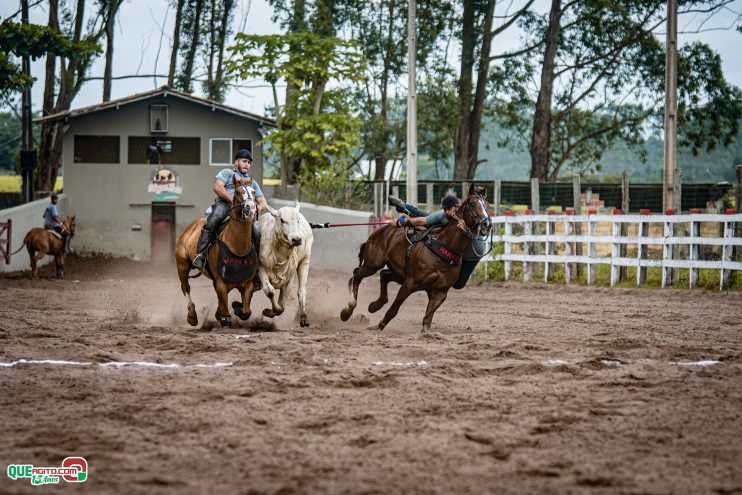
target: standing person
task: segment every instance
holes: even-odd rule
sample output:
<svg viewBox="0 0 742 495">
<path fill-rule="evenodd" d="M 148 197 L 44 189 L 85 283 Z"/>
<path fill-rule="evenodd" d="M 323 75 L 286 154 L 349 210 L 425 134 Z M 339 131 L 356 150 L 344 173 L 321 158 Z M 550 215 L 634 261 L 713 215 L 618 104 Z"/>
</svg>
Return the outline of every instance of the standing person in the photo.
<svg viewBox="0 0 742 495">
<path fill-rule="evenodd" d="M 66 230 L 58 213 L 57 207 L 58 201 L 58 195 L 52 194 L 50 198 L 50 203 L 46 208 L 43 214 L 44 224 L 44 229 L 53 230 L 62 236 L 63 246 L 63 251 L 67 251 L 67 241 L 68 233 Z"/>
<path fill-rule="evenodd" d="M 441 210 L 431 214 L 420 209 L 413 205 L 405 203 L 392 195 L 388 196 L 389 204 L 393 205 L 397 211 L 408 216 L 402 215 L 397 219 L 392 219 L 389 224 L 398 228 L 405 225 L 429 227 L 436 225 L 446 226 L 452 219 L 461 203 L 456 196 L 448 195 L 443 198 L 441 204 Z M 485 252 L 485 246 L 484 239 L 478 236 L 474 239 L 469 239 L 463 254 L 459 277 L 452 287 L 456 289 L 462 289 L 466 284 L 481 258 Z M 462 218 L 458 219 L 459 227 L 466 232 L 467 227 Z"/>
<path fill-rule="evenodd" d="M 195 268 L 199 269 L 203 268 L 206 262 L 206 250 L 214 239 L 219 226 L 228 214 L 232 204 L 232 198 L 235 192 L 231 177 L 236 176 L 238 181 L 245 183 L 251 178 L 249 172 L 252 162 L 252 155 L 249 150 L 241 149 L 236 153 L 234 161 L 234 168 L 223 168 L 215 177 L 215 181 L 212 188 L 217 197 L 200 235 L 197 247 L 197 253 L 192 263 Z M 265 197 L 257 181 L 253 180 L 252 187 L 255 191 L 255 199 L 258 212 L 267 209 L 268 205 Z M 257 251 L 259 247 L 260 233 L 257 227 L 257 222 L 253 222 L 252 233 L 254 245 Z M 260 289 L 256 285 L 255 290 Z"/>
<path fill-rule="evenodd" d="M 152 139 L 149 144 L 146 151 L 147 157 L 147 163 L 150 164 L 156 165 L 160 164 L 161 156 L 163 149 L 159 145 L 155 139 Z"/>
</svg>

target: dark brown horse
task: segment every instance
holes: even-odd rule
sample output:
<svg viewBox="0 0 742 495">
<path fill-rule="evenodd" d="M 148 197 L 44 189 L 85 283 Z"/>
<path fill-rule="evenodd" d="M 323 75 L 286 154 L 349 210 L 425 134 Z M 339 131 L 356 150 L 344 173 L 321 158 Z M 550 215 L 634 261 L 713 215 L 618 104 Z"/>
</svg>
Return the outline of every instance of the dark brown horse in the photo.
<svg viewBox="0 0 742 495">
<path fill-rule="evenodd" d="M 359 257 L 360 263 L 349 282 L 351 296 L 347 306 L 341 313 L 341 320 L 348 321 L 357 304 L 358 287 L 361 281 L 387 266 L 380 274 L 381 290 L 379 298 L 369 305 L 368 310 L 373 313 L 379 310 L 388 302 L 387 285 L 392 281 L 402 284 L 394 301 L 376 328 L 383 329 L 397 314 L 401 305 L 410 294 L 422 290 L 427 292 L 429 300 L 422 324 L 422 333 L 428 332 L 434 313 L 447 297 L 447 292 L 459 277 L 460 265 L 452 265 L 431 250 L 422 242 L 415 245 L 406 260 L 407 251 L 410 244 L 407 239 L 405 229 L 386 226 L 370 234 L 369 238 L 360 248 Z M 454 218 L 435 236 L 447 246 L 445 250 L 454 258 L 464 251 L 468 241 L 475 236 L 487 236 L 492 225 L 488 213 L 488 204 L 485 199 L 487 189 L 471 184 L 468 199 L 458 208 Z"/>
<path fill-rule="evenodd" d="M 24 238 L 23 245 L 12 254 L 16 254 L 25 246 L 29 253 L 31 270 L 31 278 L 35 278 L 38 274 L 37 265 L 38 261 L 48 255 L 53 255 L 55 259 L 56 272 L 58 278 L 64 278 L 64 266 L 67 243 L 56 233 L 43 228 L 33 228 L 28 232 Z M 76 230 L 75 216 L 68 216 L 62 223 L 65 234 L 69 239 L 73 238 Z"/>
<path fill-rule="evenodd" d="M 255 200 L 237 179 L 232 178 L 235 191 L 227 223 L 217 239 L 229 249 L 230 255 L 221 257 L 228 262 L 241 263 L 250 263 L 250 273 L 239 282 L 225 280 L 220 272 L 218 261 L 222 248 L 218 242 L 208 250 L 207 263 L 200 272 L 212 280 L 218 299 L 218 307 L 215 316 L 222 326 L 231 326 L 231 318 L 228 306 L 228 293 L 235 288 L 241 292 L 242 304 L 235 302 L 233 306 L 236 315 L 245 321 L 251 315 L 250 304 L 253 293 L 253 277 L 257 269 L 257 254 L 253 252 L 252 227 L 257 211 Z M 195 256 L 199 235 L 206 220 L 205 216 L 189 224 L 177 240 L 175 251 L 176 263 L 182 291 L 188 299 L 188 323 L 193 326 L 198 325 L 198 317 L 190 294 L 189 273 L 193 268 L 192 261 Z M 241 258 L 253 254 L 254 258 Z"/>
</svg>

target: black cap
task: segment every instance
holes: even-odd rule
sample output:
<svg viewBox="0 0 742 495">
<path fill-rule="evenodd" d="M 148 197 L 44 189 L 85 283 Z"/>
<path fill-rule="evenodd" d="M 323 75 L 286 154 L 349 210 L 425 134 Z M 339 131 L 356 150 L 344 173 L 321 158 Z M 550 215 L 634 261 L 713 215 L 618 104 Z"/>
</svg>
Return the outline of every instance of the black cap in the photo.
<svg viewBox="0 0 742 495">
<path fill-rule="evenodd" d="M 245 158 L 252 161 L 253 157 L 250 151 L 246 149 L 241 149 L 236 153 L 235 158 L 235 160 Z"/>
<path fill-rule="evenodd" d="M 441 204 L 443 209 L 446 209 L 458 206 L 459 204 L 459 200 L 456 196 L 452 195 L 448 195 L 444 197 L 443 196 L 442 202 Z"/>
</svg>

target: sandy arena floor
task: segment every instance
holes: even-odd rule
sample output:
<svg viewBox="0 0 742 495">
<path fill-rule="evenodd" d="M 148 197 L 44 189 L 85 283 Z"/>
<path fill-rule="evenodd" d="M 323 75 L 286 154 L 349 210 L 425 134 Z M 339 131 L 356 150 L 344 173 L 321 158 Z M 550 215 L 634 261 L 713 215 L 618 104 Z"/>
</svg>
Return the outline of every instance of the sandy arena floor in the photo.
<svg viewBox="0 0 742 495">
<path fill-rule="evenodd" d="M 489 284 L 453 291 L 435 316 L 432 335 L 419 335 L 427 297 L 416 293 L 403 307 L 399 315 L 382 333 L 365 329 L 382 317 L 364 310 L 378 290 L 377 278 L 364 281 L 355 317 L 346 325 L 337 316 L 347 300 L 347 273 L 311 271 L 308 307 L 312 327 L 302 331 L 294 320 L 295 304 L 273 324 L 259 318 L 240 328 L 189 327 L 174 267 L 154 268 L 144 263 L 71 257 L 64 282 L 51 279 L 52 266 L 44 267 L 41 280 L 29 281 L 26 274 L 0 277 L 0 486 L 0 493 L 190 494 L 317 493 L 742 493 L 742 294 L 695 291 L 569 287 L 558 285 Z M 65 456 L 84 456 L 90 465 L 87 482 L 33 487 L 28 479 L 11 480 L 5 473 L 8 464 L 59 465 Z M 193 298 L 213 322 L 215 297 L 207 281 L 198 279 Z M 13 364 L 19 359 L 76 361 L 89 365 Z M 98 366 L 109 362 L 147 362 L 180 367 Z M 261 293 L 253 302 L 254 316 L 268 303 Z"/>
</svg>

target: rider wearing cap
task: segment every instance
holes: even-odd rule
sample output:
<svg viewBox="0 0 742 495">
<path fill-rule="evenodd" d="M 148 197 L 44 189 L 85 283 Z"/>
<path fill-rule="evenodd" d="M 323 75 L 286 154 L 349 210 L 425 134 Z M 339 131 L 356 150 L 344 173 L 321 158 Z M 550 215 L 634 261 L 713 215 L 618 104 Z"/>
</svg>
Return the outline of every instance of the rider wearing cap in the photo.
<svg viewBox="0 0 742 495">
<path fill-rule="evenodd" d="M 236 153 L 234 161 L 234 168 L 225 168 L 216 175 L 213 189 L 217 197 L 200 235 L 197 247 L 197 253 L 192 263 L 194 268 L 201 269 L 205 265 L 207 249 L 214 239 L 219 226 L 227 216 L 232 206 L 232 198 L 235 192 L 232 180 L 233 175 L 241 184 L 247 184 L 251 177 L 249 173 L 252 162 L 252 155 L 249 150 L 241 149 Z M 253 180 L 251 186 L 255 191 L 255 199 L 258 212 L 267 208 L 267 202 L 257 181 Z M 258 249 L 260 234 L 257 226 L 257 222 L 253 222 L 253 245 Z"/>
<path fill-rule="evenodd" d="M 390 204 L 400 213 L 406 213 L 408 216 L 402 215 L 397 219 L 392 219 L 389 224 L 397 228 L 406 225 L 428 227 L 438 225 L 445 226 L 453 219 L 460 204 L 459 199 L 453 195 L 444 196 L 441 203 L 442 209 L 432 214 L 424 211 L 411 204 L 407 204 L 390 194 L 388 198 Z M 485 245 L 483 237 L 478 236 L 473 239 L 469 239 L 462 257 L 463 259 L 458 280 L 452 287 L 459 290 L 465 286 L 479 261 L 485 252 Z M 463 219 L 458 218 L 458 227 L 465 231 L 467 227 Z"/>
</svg>

